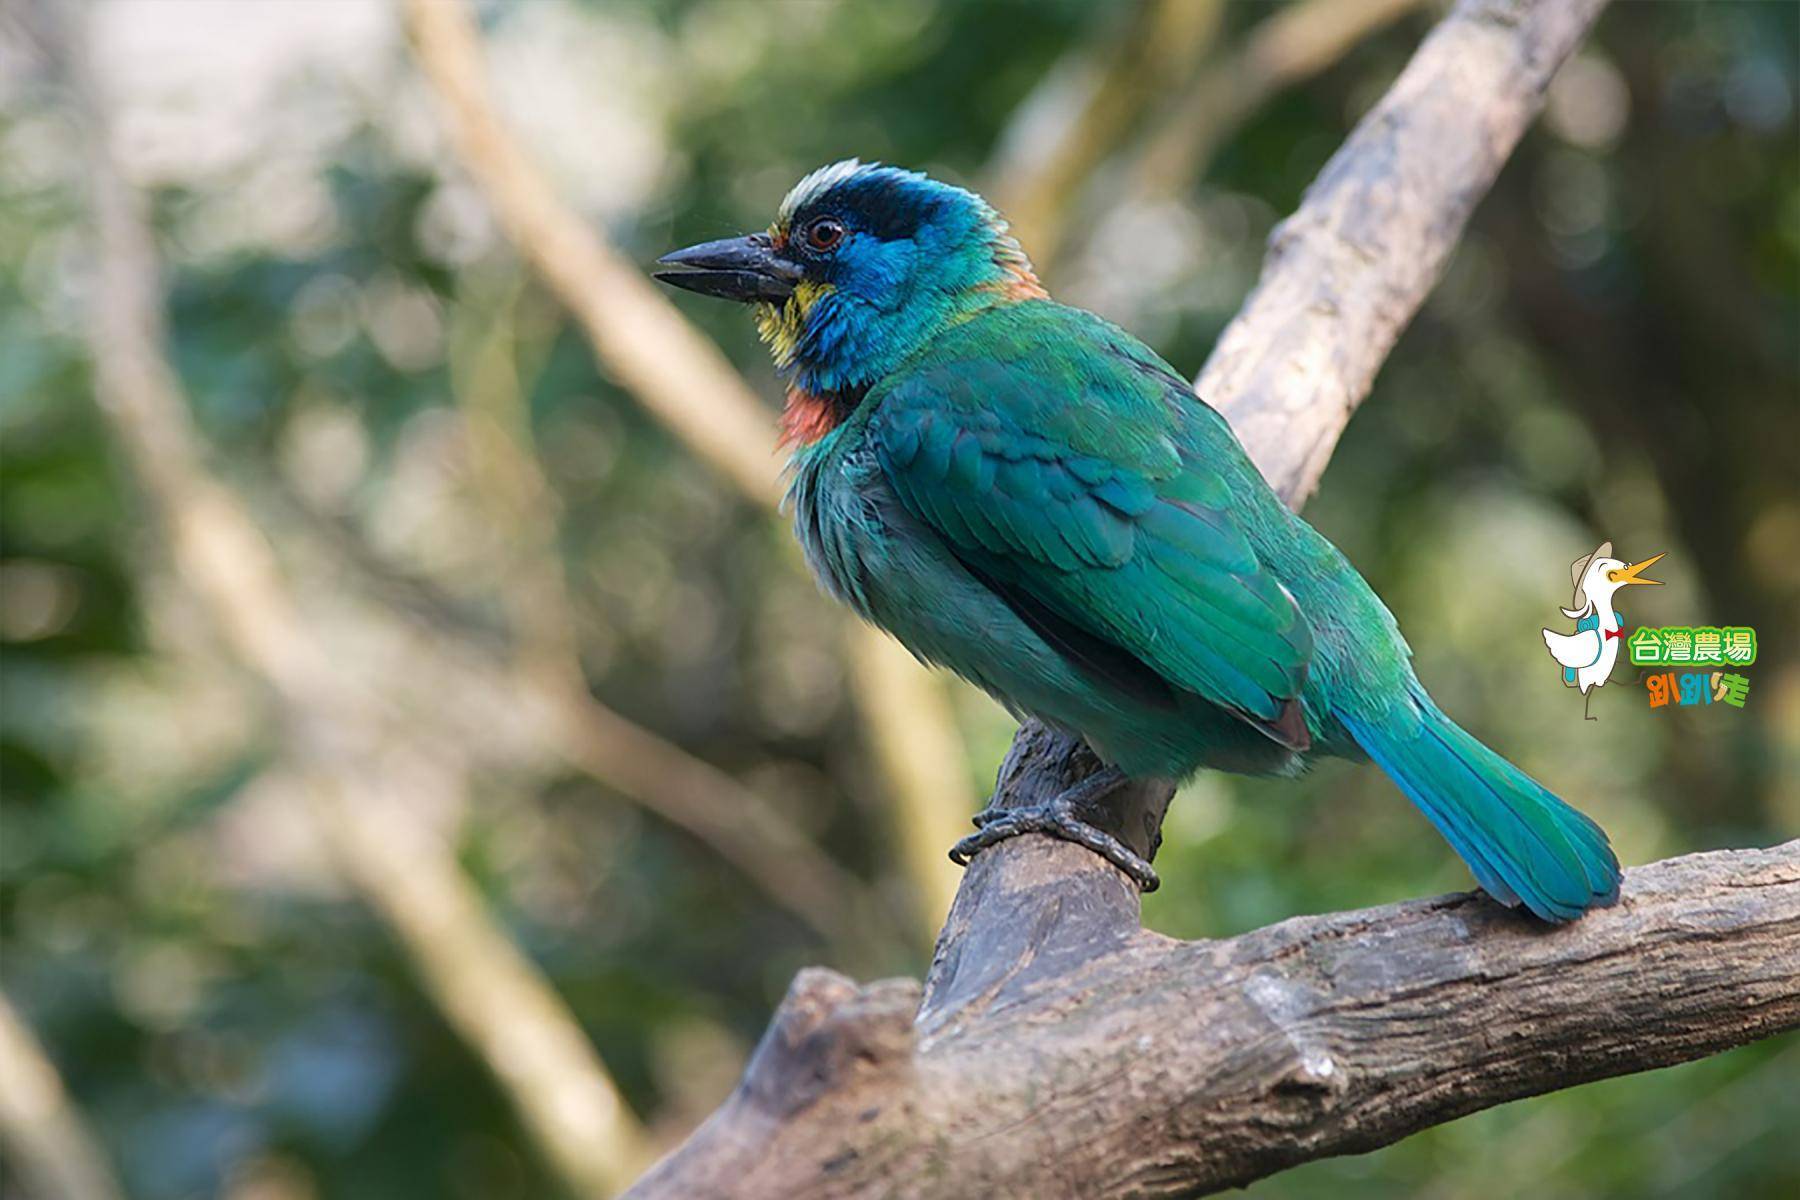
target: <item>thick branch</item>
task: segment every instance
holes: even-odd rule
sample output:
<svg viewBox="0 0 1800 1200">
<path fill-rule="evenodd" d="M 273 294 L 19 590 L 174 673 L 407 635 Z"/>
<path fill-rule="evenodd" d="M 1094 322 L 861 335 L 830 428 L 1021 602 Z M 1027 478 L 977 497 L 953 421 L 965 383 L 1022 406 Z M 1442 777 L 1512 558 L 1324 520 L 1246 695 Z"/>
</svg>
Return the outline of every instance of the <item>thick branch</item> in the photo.
<svg viewBox="0 0 1800 1200">
<path fill-rule="evenodd" d="M 1294 920 L 1221 942 L 1181 943 L 1138 930 L 1080 947 L 1046 947 L 1072 961 L 987 979 L 978 990 L 930 991 L 914 1023 L 920 993 L 907 981 L 858 987 L 827 971 L 798 977 L 736 1093 L 684 1148 L 635 1187 L 632 1197 L 1176 1196 L 1224 1190 L 1311 1159 L 1370 1150 L 1460 1115 L 1577 1083 L 1675 1064 L 1800 1026 L 1800 840 L 1770 850 L 1703 853 L 1628 871 L 1621 904 L 1553 929 L 1468 894 Z"/>
</svg>

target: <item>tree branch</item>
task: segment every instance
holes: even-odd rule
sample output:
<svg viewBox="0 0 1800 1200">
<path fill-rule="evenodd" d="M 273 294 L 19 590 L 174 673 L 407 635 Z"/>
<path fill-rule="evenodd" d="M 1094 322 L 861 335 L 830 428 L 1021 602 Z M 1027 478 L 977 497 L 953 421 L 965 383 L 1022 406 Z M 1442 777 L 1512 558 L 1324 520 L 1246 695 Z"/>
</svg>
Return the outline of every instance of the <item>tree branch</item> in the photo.
<svg viewBox="0 0 1800 1200">
<path fill-rule="evenodd" d="M 10 1001 L 0 993 L 0 1081 L 0 1142 L 9 1148 L 16 1170 L 24 1185 L 47 1200 L 122 1200 L 123 1195 L 100 1143 L 68 1095 L 56 1067 Z"/>
<path fill-rule="evenodd" d="M 823 971 L 800 976 L 732 1099 L 632 1191 L 642 1198 L 730 1192 L 733 1196 L 1177 1195 L 1232 1187 L 1313 1158 L 1366 1150 L 1487 1106 L 1592 1079 L 1668 1065 L 1800 1026 L 1800 841 L 1771 850 L 1697 855 L 1627 872 L 1622 904 L 1553 930 L 1472 894 L 1289 922 L 1224 942 L 1181 944 L 1140 930 L 1137 894 L 1118 870 L 1070 843 L 1023 836 L 981 853 L 966 875 L 924 987 L 896 980 L 861 988 Z M 1292 506 L 1310 494 L 1382 361 L 1441 273 L 1469 216 L 1541 105 L 1546 86 L 1597 17 L 1605 0 L 1465 0 L 1430 35 L 1273 237 L 1259 285 L 1221 339 L 1196 386 L 1229 416 L 1253 459 Z M 1032 803 L 1096 769 L 1092 756 L 1071 739 L 1027 722 L 1001 772 L 1000 804 Z M 1114 830 L 1143 853 L 1155 849 L 1169 791 L 1144 786 L 1115 804 Z"/>
<path fill-rule="evenodd" d="M 1421 0 L 1304 0 L 1277 10 L 1248 34 L 1241 49 L 1227 60 L 1198 74 L 1165 109 L 1163 117 L 1134 156 L 1125 202 L 1146 200 L 1174 193 L 1202 173 L 1218 148 L 1258 109 L 1281 90 L 1336 63 L 1353 45 L 1418 5 Z"/>
<path fill-rule="evenodd" d="M 1296 212 L 1274 230 L 1260 281 L 1218 341 L 1195 387 L 1226 415 L 1258 466 L 1291 506 L 1298 508 L 1316 487 L 1343 430 L 1397 339 L 1438 279 L 1474 209 L 1539 110 L 1554 72 L 1576 49 L 1607 0 L 1465 0 L 1425 40 L 1404 71 L 1319 174 Z"/>
<path fill-rule="evenodd" d="M 1090 178 L 1112 159 L 1107 174 L 1124 184 L 1114 205 L 1144 204 L 1173 194 L 1202 173 L 1218 148 L 1272 97 L 1302 79 L 1327 69 L 1361 40 L 1420 4 L 1420 0 L 1302 0 L 1275 10 L 1246 35 L 1240 48 L 1189 73 L 1188 64 L 1206 57 L 1217 32 L 1218 7 L 1209 3 L 1176 4 L 1183 27 L 1164 17 L 1142 37 L 1128 37 L 1097 71 L 1084 102 L 1054 131 L 1026 138 L 1049 120 L 1039 111 L 1055 105 L 1068 109 L 1074 74 L 1089 55 L 1058 69 L 1023 103 L 990 171 L 994 199 L 1043 276 L 1054 279 L 1058 263 L 1070 249 L 1070 219 Z M 1111 157 L 1144 108 L 1161 99 L 1151 130 L 1123 155 Z M 1175 89 L 1182 72 L 1193 76 Z M 1145 39 L 1156 49 L 1152 54 L 1140 45 Z"/>
<path fill-rule="evenodd" d="M 933 984 L 888 981 L 861 988 L 825 970 L 798 976 L 736 1092 L 684 1147 L 633 1188 L 632 1197 L 1188 1196 L 1236 1187 L 1307 1160 L 1374 1149 L 1426 1127 L 1496 1104 L 1601 1078 L 1672 1065 L 1800 1026 L 1800 840 L 1773 849 L 1691 855 L 1628 871 L 1620 905 L 1552 929 L 1469 893 L 1290 921 L 1224 941 L 1187 943 L 1096 922 L 1076 941 L 1051 940 L 1022 971 L 985 978 L 978 988 Z M 1097 866 L 1077 885 L 1118 888 L 1118 875 Z M 1080 906 L 1084 892 L 1051 882 L 1066 906 Z"/>
<path fill-rule="evenodd" d="M 1065 67 L 1052 72 L 1040 90 L 1017 107 L 1012 137 L 1002 136 L 1002 151 L 987 170 L 987 197 L 1006 215 L 1011 231 L 1042 272 L 1051 266 L 1064 239 L 1066 219 L 1085 182 L 1135 126 L 1146 108 L 1180 81 L 1215 41 L 1223 10 L 1221 0 L 1142 0 L 1101 55 L 1079 50 Z M 1062 111 L 1056 129 L 1037 133 L 1036 126 L 1048 122 L 1039 110 L 1051 104 Z"/>
</svg>

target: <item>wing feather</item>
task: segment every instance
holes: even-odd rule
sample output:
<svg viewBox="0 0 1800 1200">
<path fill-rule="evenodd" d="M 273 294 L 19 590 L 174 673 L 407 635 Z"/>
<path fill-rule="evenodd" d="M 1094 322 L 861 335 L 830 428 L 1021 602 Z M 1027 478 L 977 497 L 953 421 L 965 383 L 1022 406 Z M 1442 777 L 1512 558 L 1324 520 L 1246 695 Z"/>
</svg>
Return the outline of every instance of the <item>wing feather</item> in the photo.
<svg viewBox="0 0 1800 1200">
<path fill-rule="evenodd" d="M 901 504 L 940 534 L 973 573 L 1069 654 L 1098 665 L 1115 682 L 1125 669 L 1113 651 L 1138 661 L 1173 688 L 1192 692 L 1237 712 L 1282 743 L 1304 749 L 1309 737 L 1299 701 L 1313 650 L 1311 629 L 1289 593 L 1260 560 L 1232 511 L 1228 482 L 1205 465 L 1207 420 L 1183 410 L 1185 387 L 1122 362 L 1110 370 L 1088 363 L 1079 375 L 1080 394 L 1059 400 L 1044 394 L 1063 380 L 1028 361 L 952 361 L 920 369 L 882 390 L 868 431 L 882 469 Z"/>
</svg>

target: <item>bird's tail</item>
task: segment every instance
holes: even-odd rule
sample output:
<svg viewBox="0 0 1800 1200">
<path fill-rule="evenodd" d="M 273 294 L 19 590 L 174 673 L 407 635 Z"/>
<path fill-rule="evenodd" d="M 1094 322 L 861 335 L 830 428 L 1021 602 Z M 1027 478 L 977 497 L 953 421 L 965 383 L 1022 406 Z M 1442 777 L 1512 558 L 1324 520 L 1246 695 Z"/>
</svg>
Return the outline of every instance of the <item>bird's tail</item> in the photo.
<svg viewBox="0 0 1800 1200">
<path fill-rule="evenodd" d="M 1455 724 L 1416 686 L 1411 693 L 1420 720 L 1409 729 L 1396 730 L 1391 722 L 1376 724 L 1339 716 L 1359 744 L 1425 814 L 1467 864 L 1484 890 L 1504 905 L 1524 905 L 1543 920 L 1558 922 L 1573 920 L 1591 907 L 1609 905 L 1617 899 L 1621 874 L 1618 861 L 1600 827 Z"/>
</svg>

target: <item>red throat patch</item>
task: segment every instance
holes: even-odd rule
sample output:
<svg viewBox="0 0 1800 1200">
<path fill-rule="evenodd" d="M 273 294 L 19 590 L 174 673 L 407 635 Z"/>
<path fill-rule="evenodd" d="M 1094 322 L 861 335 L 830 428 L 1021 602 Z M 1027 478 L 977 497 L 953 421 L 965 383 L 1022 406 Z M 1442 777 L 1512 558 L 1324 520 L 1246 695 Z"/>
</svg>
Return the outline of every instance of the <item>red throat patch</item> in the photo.
<svg viewBox="0 0 1800 1200">
<path fill-rule="evenodd" d="M 809 392 L 790 385 L 781 419 L 781 435 L 777 444 L 784 448 L 809 446 L 831 432 L 841 421 L 838 405 L 829 397 Z"/>
</svg>

